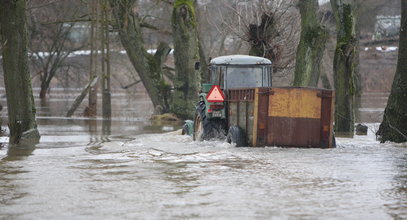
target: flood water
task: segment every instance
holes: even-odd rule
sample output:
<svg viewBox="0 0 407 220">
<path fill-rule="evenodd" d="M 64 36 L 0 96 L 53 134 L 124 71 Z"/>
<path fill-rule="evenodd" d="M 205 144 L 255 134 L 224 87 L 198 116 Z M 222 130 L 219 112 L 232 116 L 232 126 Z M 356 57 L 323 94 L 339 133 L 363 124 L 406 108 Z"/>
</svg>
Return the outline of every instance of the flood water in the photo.
<svg viewBox="0 0 407 220">
<path fill-rule="evenodd" d="M 368 136 L 357 136 L 353 139 L 338 138 L 336 149 L 306 149 L 269 147 L 263 148 L 237 148 L 222 141 L 194 142 L 191 137 L 180 135 L 179 127 L 172 125 L 153 125 L 148 120 L 135 116 L 131 119 L 117 116 L 109 125 L 106 121 L 80 118 L 69 119 L 61 117 L 40 116 L 38 120 L 42 141 L 33 149 L 8 149 L 6 137 L 0 139 L 4 146 L 0 150 L 0 219 L 407 219 L 407 144 L 380 144 L 375 140 L 374 131 L 378 129 L 378 124 L 370 123 Z"/>
</svg>

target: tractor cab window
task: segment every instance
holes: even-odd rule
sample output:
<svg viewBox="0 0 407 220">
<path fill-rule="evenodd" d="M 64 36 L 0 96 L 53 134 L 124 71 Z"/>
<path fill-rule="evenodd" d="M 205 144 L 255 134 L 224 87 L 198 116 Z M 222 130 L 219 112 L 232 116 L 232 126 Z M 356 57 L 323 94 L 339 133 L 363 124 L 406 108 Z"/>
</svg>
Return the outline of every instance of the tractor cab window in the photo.
<svg viewBox="0 0 407 220">
<path fill-rule="evenodd" d="M 271 87 L 271 65 L 212 65 L 210 68 L 210 83 L 215 85 L 219 85 L 222 89 L 243 88 L 269 87 Z"/>
<path fill-rule="evenodd" d="M 263 74 L 263 87 L 271 87 L 272 85 L 272 69 L 271 65 L 269 66 L 263 66 L 264 69 Z"/>
<path fill-rule="evenodd" d="M 221 66 L 213 65 L 212 67 L 211 65 L 210 83 L 215 84 L 213 85 L 218 85 L 222 88 L 224 88 L 224 76 L 226 72 L 226 66 Z"/>
<path fill-rule="evenodd" d="M 266 66 L 258 65 L 256 66 L 228 66 L 227 70 L 227 74 L 226 78 L 225 83 L 227 89 L 238 88 L 246 88 L 267 87 L 271 87 L 271 80 L 270 67 Z"/>
</svg>

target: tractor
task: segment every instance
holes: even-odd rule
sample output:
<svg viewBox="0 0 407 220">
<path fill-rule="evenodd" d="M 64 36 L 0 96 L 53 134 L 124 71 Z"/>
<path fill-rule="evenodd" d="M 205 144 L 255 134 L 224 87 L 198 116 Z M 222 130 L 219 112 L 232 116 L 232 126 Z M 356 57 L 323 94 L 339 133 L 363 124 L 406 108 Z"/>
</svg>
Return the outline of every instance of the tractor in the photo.
<svg viewBox="0 0 407 220">
<path fill-rule="evenodd" d="M 272 62 L 266 58 L 243 55 L 232 55 L 218 57 L 211 60 L 209 66 L 209 83 L 203 83 L 193 121 L 187 121 L 183 128 L 183 134 L 191 135 L 195 141 L 209 140 L 214 138 L 223 139 L 238 146 L 249 146 L 253 147 L 268 146 L 295 147 L 308 147 L 329 148 L 334 147 L 333 121 L 334 109 L 334 91 L 325 89 L 298 87 L 272 87 Z"/>
</svg>

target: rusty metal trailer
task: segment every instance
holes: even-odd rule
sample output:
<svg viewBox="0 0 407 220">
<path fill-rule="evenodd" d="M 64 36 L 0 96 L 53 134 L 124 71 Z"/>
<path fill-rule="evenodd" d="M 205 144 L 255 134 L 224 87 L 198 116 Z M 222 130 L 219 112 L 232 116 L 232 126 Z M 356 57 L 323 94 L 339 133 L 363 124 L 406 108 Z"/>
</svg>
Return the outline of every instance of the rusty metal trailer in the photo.
<svg viewBox="0 0 407 220">
<path fill-rule="evenodd" d="M 333 139 L 334 101 L 334 91 L 314 88 L 284 87 L 272 87 L 266 88 L 233 89 L 227 90 L 227 107 L 228 115 L 227 122 L 229 127 L 233 126 L 237 126 L 243 129 L 249 146 L 254 147 L 269 146 L 292 147 L 308 147 L 329 148 L 334 147 Z"/>
</svg>

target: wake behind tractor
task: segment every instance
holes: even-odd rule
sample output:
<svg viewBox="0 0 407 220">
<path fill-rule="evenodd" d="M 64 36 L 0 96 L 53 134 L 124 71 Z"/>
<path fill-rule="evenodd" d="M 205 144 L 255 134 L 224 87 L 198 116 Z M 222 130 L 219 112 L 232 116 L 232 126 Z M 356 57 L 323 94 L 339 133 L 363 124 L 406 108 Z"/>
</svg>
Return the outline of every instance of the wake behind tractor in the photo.
<svg viewBox="0 0 407 220">
<path fill-rule="evenodd" d="M 333 127 L 334 91 L 325 89 L 294 87 L 272 87 L 272 62 L 266 58 L 242 55 L 220 56 L 211 60 L 209 67 L 210 81 L 202 85 L 202 90 L 199 95 L 199 101 L 197 105 L 194 121 L 187 121 L 183 129 L 183 133 L 192 135 L 194 140 L 199 141 L 217 138 L 226 138 L 229 143 L 233 143 L 237 146 L 253 146 L 310 147 L 329 148 L 334 147 Z"/>
</svg>

